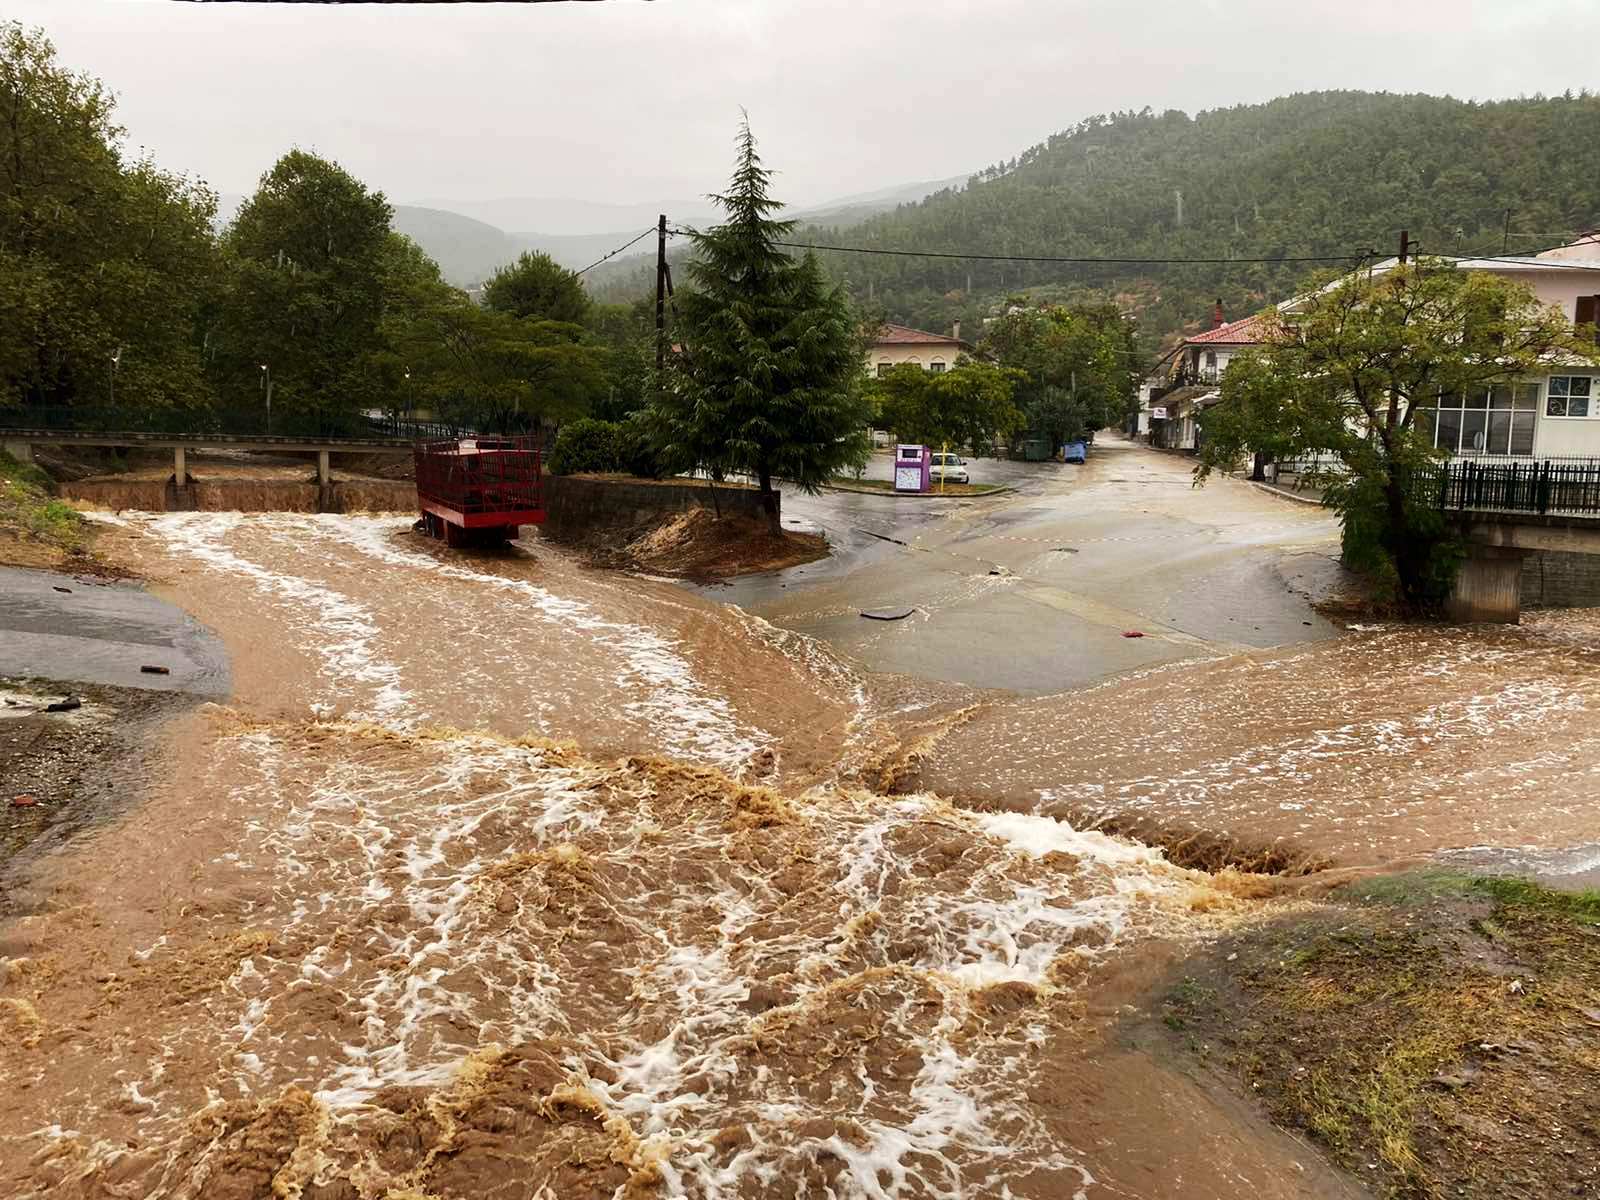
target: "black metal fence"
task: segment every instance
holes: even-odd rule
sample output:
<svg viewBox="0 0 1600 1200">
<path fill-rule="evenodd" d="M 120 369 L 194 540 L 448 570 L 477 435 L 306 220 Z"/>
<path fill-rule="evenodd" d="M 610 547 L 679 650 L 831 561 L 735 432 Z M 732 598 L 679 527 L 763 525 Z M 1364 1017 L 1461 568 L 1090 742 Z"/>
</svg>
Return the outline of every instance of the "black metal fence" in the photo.
<svg viewBox="0 0 1600 1200">
<path fill-rule="evenodd" d="M 1472 459 L 1453 459 L 1439 468 L 1435 485 L 1439 506 L 1446 511 L 1494 511 L 1543 514 L 1600 515 L 1600 459 L 1573 457 L 1526 461 L 1488 462 Z"/>
<path fill-rule="evenodd" d="M 307 410 L 278 411 L 268 415 L 264 408 L 170 408 L 85 406 L 15 407 L 0 406 L 0 429 L 71 433 L 128 434 L 207 437 L 284 438 L 325 441 L 386 439 L 413 441 L 456 437 L 475 431 L 449 422 L 421 421 L 391 415 Z"/>
</svg>

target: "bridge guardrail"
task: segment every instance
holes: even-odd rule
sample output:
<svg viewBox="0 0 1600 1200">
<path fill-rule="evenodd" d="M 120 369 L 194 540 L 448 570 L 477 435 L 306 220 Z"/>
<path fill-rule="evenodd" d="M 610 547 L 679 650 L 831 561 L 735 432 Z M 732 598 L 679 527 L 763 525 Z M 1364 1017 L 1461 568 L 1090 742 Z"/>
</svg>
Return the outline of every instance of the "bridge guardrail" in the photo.
<svg viewBox="0 0 1600 1200">
<path fill-rule="evenodd" d="M 1523 461 L 1489 462 L 1473 459 L 1454 459 L 1440 466 L 1433 484 L 1439 507 L 1445 511 L 1530 513 L 1540 515 L 1600 515 L 1600 458 L 1571 457 Z"/>
<path fill-rule="evenodd" d="M 119 434 L 184 437 L 280 438 L 325 441 L 389 439 L 411 441 L 458 437 L 475 431 L 449 422 L 416 420 L 386 415 L 294 411 L 274 413 L 269 422 L 264 409 L 111 407 L 107 406 L 0 406 L 0 430 L 59 432 L 65 434 Z"/>
</svg>

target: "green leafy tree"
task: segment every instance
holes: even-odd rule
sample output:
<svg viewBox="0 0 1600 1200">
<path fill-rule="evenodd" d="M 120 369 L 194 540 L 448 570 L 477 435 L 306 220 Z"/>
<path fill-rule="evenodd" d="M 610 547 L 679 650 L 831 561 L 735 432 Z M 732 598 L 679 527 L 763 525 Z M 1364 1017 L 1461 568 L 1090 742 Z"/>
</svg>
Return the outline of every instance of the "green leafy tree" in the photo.
<svg viewBox="0 0 1600 1200">
<path fill-rule="evenodd" d="M 992 323 L 984 342 L 984 350 L 1004 365 L 1023 373 L 1016 394 L 1028 427 L 1046 436 L 1055 446 L 1116 421 L 1134 401 L 1140 364 L 1136 327 L 1112 305 L 1079 305 L 1015 308 Z"/>
<path fill-rule="evenodd" d="M 1558 309 L 1540 305 L 1526 285 L 1490 273 L 1459 270 L 1440 260 L 1425 260 L 1371 276 L 1359 271 L 1329 284 L 1286 314 L 1270 314 L 1269 340 L 1236 373 L 1231 366 L 1223 378 L 1222 401 L 1207 414 L 1199 475 L 1235 466 L 1247 449 L 1269 447 L 1285 453 L 1319 452 L 1338 464 L 1326 479 L 1325 497 L 1342 516 L 1344 553 L 1350 565 L 1371 572 L 1405 609 L 1428 610 L 1447 593 L 1461 553 L 1436 507 L 1432 483 L 1442 453 L 1434 450 L 1431 423 L 1439 396 L 1472 392 L 1548 371 L 1552 362 L 1595 363 L 1598 353 L 1592 338 L 1581 338 Z"/>
<path fill-rule="evenodd" d="M 977 451 L 992 445 L 997 437 L 1006 442 L 1021 428 L 1024 418 L 1013 402 L 1014 390 L 1026 378 L 1023 372 L 962 357 L 951 370 L 937 374 L 906 364 L 871 382 L 870 391 L 879 408 L 878 424 L 894 431 L 898 440 L 935 446 L 970 447 Z"/>
<path fill-rule="evenodd" d="M 198 405 L 207 398 L 201 372 L 201 316 L 213 294 L 218 262 L 212 228 L 216 199 L 208 190 L 143 160 L 125 162 L 120 146 L 122 131 L 113 121 L 113 100 L 97 79 L 61 68 L 49 39 L 16 23 L 0 23 L 0 403 L 104 405 L 114 397 L 118 405 L 150 408 Z"/>
<path fill-rule="evenodd" d="M 410 373 L 409 385 L 440 417 L 461 426 L 507 432 L 524 432 L 554 425 L 586 414 L 606 386 L 604 351 L 583 341 L 579 327 L 552 321 L 524 320 L 474 304 L 464 293 L 445 287 L 433 290 L 395 333 L 392 350 Z"/>
<path fill-rule="evenodd" d="M 604 349 L 606 364 L 605 394 L 595 401 L 594 415 L 605 420 L 621 421 L 648 408 L 656 384 L 654 315 L 652 302 L 642 299 L 632 305 L 594 305 L 590 311 L 587 326 L 591 340 Z"/>
<path fill-rule="evenodd" d="M 584 324 L 589 312 L 590 301 L 577 274 L 557 264 L 547 253 L 524 251 L 514 263 L 498 270 L 485 285 L 483 299 L 484 307 L 520 318 L 529 318 L 573 324 Z"/>
<path fill-rule="evenodd" d="M 1302 432 L 1296 402 L 1306 384 L 1284 378 L 1269 356 L 1252 350 L 1233 355 L 1223 375 L 1222 391 L 1228 403 L 1205 412 L 1202 422 L 1206 437 L 1219 441 L 1218 454 L 1225 447 L 1235 447 L 1251 457 L 1251 479 L 1263 480 L 1265 463 L 1295 458 L 1310 449 L 1301 443 Z"/>
<path fill-rule="evenodd" d="M 370 367 L 384 347 L 381 329 L 396 252 L 389 225 L 393 210 L 381 193 L 372 192 L 337 164 L 297 148 L 282 157 L 242 208 L 224 238 L 233 269 L 221 307 L 217 377 L 223 398 L 237 402 L 254 395 L 266 369 L 272 382 L 274 410 L 294 419 L 338 420 L 387 401 L 382 380 Z"/>
<path fill-rule="evenodd" d="M 693 288 L 679 292 L 677 329 L 682 346 L 670 378 L 652 407 L 665 458 L 682 469 L 702 467 L 714 476 L 745 471 L 757 478 L 774 533 L 780 531 L 774 481 L 781 478 L 813 492 L 841 468 L 865 461 L 870 407 L 863 394 L 863 344 L 860 328 L 842 291 L 828 283 L 813 256 L 793 260 L 780 245 L 794 225 L 771 217 L 782 205 L 770 196 L 770 172 L 762 165 L 747 121 L 738 138 L 738 159 L 728 192 L 712 198 L 726 211 L 726 222 L 694 237 Z"/>
</svg>

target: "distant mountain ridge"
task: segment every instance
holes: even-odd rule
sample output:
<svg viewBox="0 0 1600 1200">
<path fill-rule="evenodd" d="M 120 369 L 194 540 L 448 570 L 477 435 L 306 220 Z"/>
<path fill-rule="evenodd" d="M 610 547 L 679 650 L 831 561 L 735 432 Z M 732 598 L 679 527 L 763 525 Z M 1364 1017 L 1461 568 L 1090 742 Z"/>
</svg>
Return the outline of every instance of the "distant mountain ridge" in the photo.
<svg viewBox="0 0 1600 1200">
<path fill-rule="evenodd" d="M 460 287 L 475 286 L 528 250 L 546 253 L 567 269 L 580 270 L 656 223 L 660 211 L 655 206 L 596 203 L 570 199 L 509 198 L 501 200 L 440 202 L 436 205 L 394 204 L 393 228 L 411 238 L 438 263 L 446 280 Z M 840 227 L 960 182 L 945 180 L 895 185 L 871 192 L 843 197 L 791 214 L 797 219 Z M 700 225 L 716 220 L 710 209 L 685 209 L 668 214 L 675 224 Z M 230 223 L 246 197 L 226 193 L 219 198 L 218 225 Z M 542 219 L 566 230 L 587 227 L 588 232 L 531 232 Z M 635 253 L 655 253 L 653 244 Z"/>
</svg>

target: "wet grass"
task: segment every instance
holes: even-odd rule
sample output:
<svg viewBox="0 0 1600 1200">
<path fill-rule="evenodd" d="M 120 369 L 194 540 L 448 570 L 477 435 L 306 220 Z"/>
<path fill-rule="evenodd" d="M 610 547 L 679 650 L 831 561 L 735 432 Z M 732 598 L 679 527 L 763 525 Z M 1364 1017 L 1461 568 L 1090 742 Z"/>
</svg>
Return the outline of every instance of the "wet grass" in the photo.
<svg viewBox="0 0 1600 1200">
<path fill-rule="evenodd" d="M 1233 936 L 1185 967 L 1163 998 L 1163 1019 L 1184 1049 L 1236 1079 L 1282 1123 L 1309 1133 L 1337 1160 L 1392 1197 L 1600 1194 L 1600 893 L 1555 891 L 1523 879 L 1428 871 L 1368 880 L 1342 890 L 1328 907 Z"/>
<path fill-rule="evenodd" d="M 9 528 L 65 552 L 81 549 L 85 541 L 85 522 L 71 506 L 51 496 L 52 483 L 48 476 L 36 466 L 19 462 L 8 454 L 0 452 L 0 528 Z"/>
</svg>

